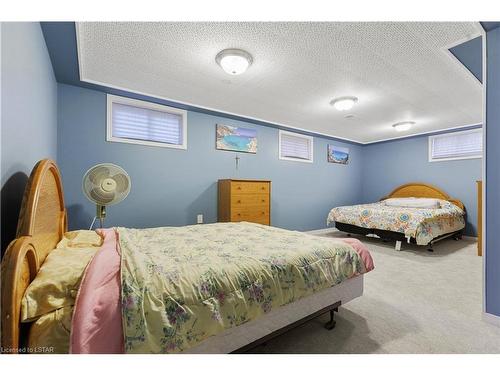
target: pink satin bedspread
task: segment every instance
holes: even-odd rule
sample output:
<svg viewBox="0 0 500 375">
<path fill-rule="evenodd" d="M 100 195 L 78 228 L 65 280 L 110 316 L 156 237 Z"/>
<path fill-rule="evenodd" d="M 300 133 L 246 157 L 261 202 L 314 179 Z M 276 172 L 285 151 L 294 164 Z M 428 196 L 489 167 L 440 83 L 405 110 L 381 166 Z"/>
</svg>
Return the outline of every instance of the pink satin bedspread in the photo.
<svg viewBox="0 0 500 375">
<path fill-rule="evenodd" d="M 120 270 L 121 258 L 117 235 L 113 229 L 106 229 L 99 232 L 104 238 L 103 244 L 88 266 L 82 280 L 75 304 L 71 327 L 70 346 L 70 353 L 103 354 L 124 353 L 124 345 L 120 296 L 121 292 L 121 275 Z"/>
<path fill-rule="evenodd" d="M 124 353 L 124 344 L 120 296 L 121 292 L 121 276 L 120 269 L 121 259 L 119 246 L 118 235 L 113 229 L 104 229 L 99 233 L 105 238 L 101 249 L 96 255 L 88 266 L 83 278 L 74 308 L 70 341 L 70 353 L 79 354 L 111 354 Z M 366 246 L 356 239 L 350 238 L 341 239 L 352 246 L 364 262 L 366 272 L 373 270 L 374 266 L 373 260 Z"/>
</svg>

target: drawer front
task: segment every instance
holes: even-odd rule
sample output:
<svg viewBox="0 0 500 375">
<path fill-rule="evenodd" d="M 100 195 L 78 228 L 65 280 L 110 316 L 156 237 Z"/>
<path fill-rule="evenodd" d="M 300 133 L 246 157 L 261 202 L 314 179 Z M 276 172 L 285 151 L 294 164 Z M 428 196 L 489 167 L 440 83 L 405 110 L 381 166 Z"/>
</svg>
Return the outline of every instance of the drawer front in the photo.
<svg viewBox="0 0 500 375">
<path fill-rule="evenodd" d="M 231 213 L 231 221 L 235 222 L 244 221 L 252 222 L 269 225 L 270 224 L 269 215 L 269 208 L 267 207 L 259 209 L 254 208 L 250 209 L 246 208 L 234 209 Z"/>
<path fill-rule="evenodd" d="M 267 208 L 269 207 L 269 194 L 262 194 L 233 194 L 231 197 L 231 210 L 242 208 L 252 207 Z"/>
<path fill-rule="evenodd" d="M 268 182 L 248 181 L 231 181 L 231 194 L 254 194 L 258 193 L 269 194 L 269 189 L 270 187 Z"/>
</svg>

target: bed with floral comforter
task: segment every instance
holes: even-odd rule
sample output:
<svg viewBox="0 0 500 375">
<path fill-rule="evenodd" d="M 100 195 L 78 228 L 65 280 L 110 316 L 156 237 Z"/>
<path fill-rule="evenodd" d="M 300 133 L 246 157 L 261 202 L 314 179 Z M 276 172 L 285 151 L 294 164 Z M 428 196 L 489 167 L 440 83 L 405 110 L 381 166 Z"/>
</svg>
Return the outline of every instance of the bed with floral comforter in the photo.
<svg viewBox="0 0 500 375">
<path fill-rule="evenodd" d="M 363 228 L 376 229 L 402 233 L 407 238 L 414 238 L 418 245 L 427 245 L 432 240 L 442 235 L 459 231 L 465 227 L 465 211 L 454 204 L 444 200 L 440 200 L 440 208 L 428 209 L 404 207 L 386 206 L 383 201 L 375 203 L 358 205 L 337 207 L 332 209 L 329 214 L 327 220 L 328 225 L 335 222 L 353 225 Z"/>
<path fill-rule="evenodd" d="M 209 337 L 259 317 L 276 308 L 293 302 L 373 269 L 373 261 L 366 247 L 358 241 L 327 238 L 256 224 L 243 222 L 143 229 L 117 228 L 105 231 L 104 246 L 88 267 L 79 292 L 72 324 L 72 353 L 110 352 L 109 347 L 128 353 L 174 353 L 189 349 Z M 111 285 L 107 280 L 118 280 Z M 114 308 L 106 311 L 107 304 Z M 102 324 L 104 316 L 108 324 Z M 117 311 L 113 306 L 121 306 Z"/>
</svg>

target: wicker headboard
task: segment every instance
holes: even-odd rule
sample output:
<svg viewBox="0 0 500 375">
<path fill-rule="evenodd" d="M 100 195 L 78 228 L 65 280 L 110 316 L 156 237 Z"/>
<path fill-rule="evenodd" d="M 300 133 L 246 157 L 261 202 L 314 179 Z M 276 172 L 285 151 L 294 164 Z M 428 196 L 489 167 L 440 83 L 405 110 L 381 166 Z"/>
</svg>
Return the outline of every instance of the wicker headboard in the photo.
<svg viewBox="0 0 500 375">
<path fill-rule="evenodd" d="M 452 198 L 446 193 L 440 189 L 434 186 L 428 184 L 422 183 L 410 183 L 399 186 L 395 189 L 388 195 L 381 199 L 396 198 L 412 197 L 421 198 L 434 198 L 439 199 L 446 200 L 456 205 L 462 209 L 464 209 L 464 204 L 459 200 Z"/>
<path fill-rule="evenodd" d="M 16 238 L 10 244 L 2 260 L 1 331 L 1 341 L 3 350 L 15 353 L 22 345 L 20 316 L 21 300 L 28 285 L 33 280 L 46 257 L 56 246 L 67 229 L 66 216 L 61 178 L 57 165 L 51 160 L 45 159 L 38 162 L 33 169 L 25 189 L 19 217 Z"/>
</svg>

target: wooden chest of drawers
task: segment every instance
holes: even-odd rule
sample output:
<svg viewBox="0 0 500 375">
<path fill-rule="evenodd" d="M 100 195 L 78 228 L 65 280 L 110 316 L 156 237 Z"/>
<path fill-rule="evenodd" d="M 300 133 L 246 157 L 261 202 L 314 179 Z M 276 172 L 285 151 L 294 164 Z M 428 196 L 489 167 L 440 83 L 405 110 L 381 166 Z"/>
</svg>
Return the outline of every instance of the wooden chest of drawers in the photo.
<svg viewBox="0 0 500 375">
<path fill-rule="evenodd" d="M 246 180 L 224 179 L 218 181 L 218 222 L 234 222 L 245 221 L 263 224 L 270 225 L 270 203 L 271 181 L 263 180 Z"/>
</svg>

